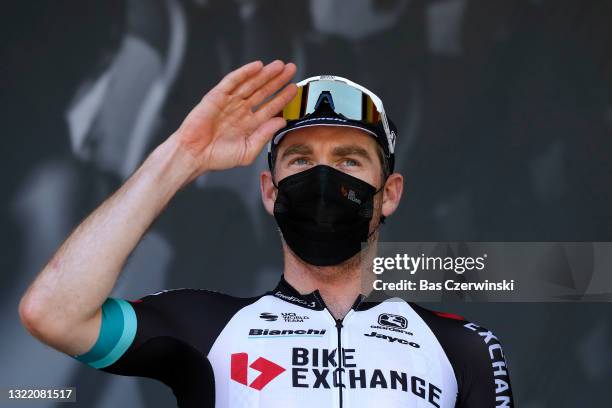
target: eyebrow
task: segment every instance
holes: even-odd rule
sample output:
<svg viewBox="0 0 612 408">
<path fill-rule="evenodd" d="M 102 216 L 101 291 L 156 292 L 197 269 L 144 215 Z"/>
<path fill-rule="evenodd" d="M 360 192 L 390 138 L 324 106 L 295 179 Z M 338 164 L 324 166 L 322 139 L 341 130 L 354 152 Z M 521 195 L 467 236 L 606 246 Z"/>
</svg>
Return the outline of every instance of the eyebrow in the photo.
<svg viewBox="0 0 612 408">
<path fill-rule="evenodd" d="M 311 146 L 303 144 L 293 144 L 283 151 L 283 152 L 281 156 L 281 160 L 289 156 L 294 155 L 310 155 L 314 152 Z"/>
<path fill-rule="evenodd" d="M 343 145 L 335 147 L 332 151 L 333 156 L 344 157 L 354 155 L 359 156 L 371 162 L 372 160 L 371 156 L 366 149 L 358 145 Z"/>
<path fill-rule="evenodd" d="M 362 147 L 358 145 L 343 145 L 334 147 L 332 151 L 332 155 L 338 157 L 344 157 L 354 155 L 359 156 L 371 162 L 372 158 L 368 151 Z M 289 145 L 291 146 L 284 150 L 281 156 L 281 160 L 292 155 L 309 155 L 313 154 L 313 150 L 310 145 L 300 144 Z"/>
</svg>

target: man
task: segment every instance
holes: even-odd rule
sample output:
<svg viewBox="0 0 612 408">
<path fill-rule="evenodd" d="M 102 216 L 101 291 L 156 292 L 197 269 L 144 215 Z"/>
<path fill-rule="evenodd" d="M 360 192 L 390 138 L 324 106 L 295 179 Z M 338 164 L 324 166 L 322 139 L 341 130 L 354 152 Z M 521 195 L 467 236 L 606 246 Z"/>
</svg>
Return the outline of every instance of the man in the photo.
<svg viewBox="0 0 612 408">
<path fill-rule="evenodd" d="M 153 152 L 131 178 L 72 233 L 23 296 L 19 309 L 23 324 L 41 341 L 93 367 L 110 373 L 155 378 L 172 388 L 180 407 L 370 406 L 399 407 L 474 407 L 513 406 L 510 383 L 501 344 L 491 332 L 457 316 L 435 313 L 395 298 L 376 303 L 368 300 L 370 275 L 363 272 L 362 264 L 373 256 L 380 222 L 397 208 L 402 192 L 402 176 L 393 172 L 395 129 L 386 116 L 380 100 L 364 88 L 338 77 L 324 76 L 285 86 L 296 71 L 295 65 L 276 61 L 265 66 L 257 60 L 227 75 L 188 115 L 180 128 Z M 260 181 L 264 206 L 276 219 L 283 237 L 284 273 L 275 289 L 261 296 L 244 299 L 198 289 L 166 290 L 132 301 L 109 297 L 124 262 L 150 225 L 180 188 L 205 172 L 250 164 L 269 140 L 270 171 L 262 173 Z"/>
</svg>

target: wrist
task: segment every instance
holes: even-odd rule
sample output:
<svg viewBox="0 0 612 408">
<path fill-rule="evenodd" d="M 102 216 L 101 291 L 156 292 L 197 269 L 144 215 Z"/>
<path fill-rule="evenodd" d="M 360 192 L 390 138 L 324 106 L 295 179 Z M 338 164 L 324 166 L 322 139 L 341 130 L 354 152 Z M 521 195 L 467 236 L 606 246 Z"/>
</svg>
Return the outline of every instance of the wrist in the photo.
<svg viewBox="0 0 612 408">
<path fill-rule="evenodd" d="M 156 156 L 156 159 L 163 163 L 165 170 L 171 173 L 174 179 L 180 182 L 181 187 L 189 183 L 202 174 L 206 172 L 201 166 L 192 153 L 180 142 L 180 139 L 175 132 L 167 140 L 162 143 L 153 151 L 152 156 Z"/>
</svg>

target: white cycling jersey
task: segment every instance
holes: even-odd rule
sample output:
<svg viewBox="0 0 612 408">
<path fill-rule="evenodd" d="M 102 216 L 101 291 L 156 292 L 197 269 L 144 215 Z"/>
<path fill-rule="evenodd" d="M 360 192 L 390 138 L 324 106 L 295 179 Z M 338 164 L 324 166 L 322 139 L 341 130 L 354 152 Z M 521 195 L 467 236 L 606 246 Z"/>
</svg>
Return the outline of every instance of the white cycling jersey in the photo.
<svg viewBox="0 0 612 408">
<path fill-rule="evenodd" d="M 361 294 L 343 320 L 336 320 L 327 309 L 318 291 L 301 295 L 282 277 L 275 290 L 254 298 L 237 298 L 206 290 L 180 289 L 159 292 L 134 301 L 110 298 L 103 304 L 103 320 L 98 340 L 90 351 L 74 358 L 109 373 L 155 378 L 172 388 L 179 407 L 339 407 L 513 407 L 513 401 L 508 369 L 500 342 L 492 332 L 456 315 L 431 311 L 395 297 L 381 302 L 370 302 Z"/>
</svg>

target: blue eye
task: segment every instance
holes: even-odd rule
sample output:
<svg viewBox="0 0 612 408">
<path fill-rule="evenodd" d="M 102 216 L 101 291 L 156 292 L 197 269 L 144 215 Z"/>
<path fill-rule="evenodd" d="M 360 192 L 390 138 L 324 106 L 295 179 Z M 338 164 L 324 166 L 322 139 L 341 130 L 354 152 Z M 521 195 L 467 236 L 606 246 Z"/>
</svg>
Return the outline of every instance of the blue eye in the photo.
<svg viewBox="0 0 612 408">
<path fill-rule="evenodd" d="M 349 167 L 358 166 L 359 164 L 356 160 L 350 159 L 344 159 L 342 163 L 343 165 Z"/>
<path fill-rule="evenodd" d="M 303 157 L 299 157 L 293 160 L 292 160 L 290 164 L 297 165 L 305 165 L 309 164 L 308 159 Z"/>
</svg>

